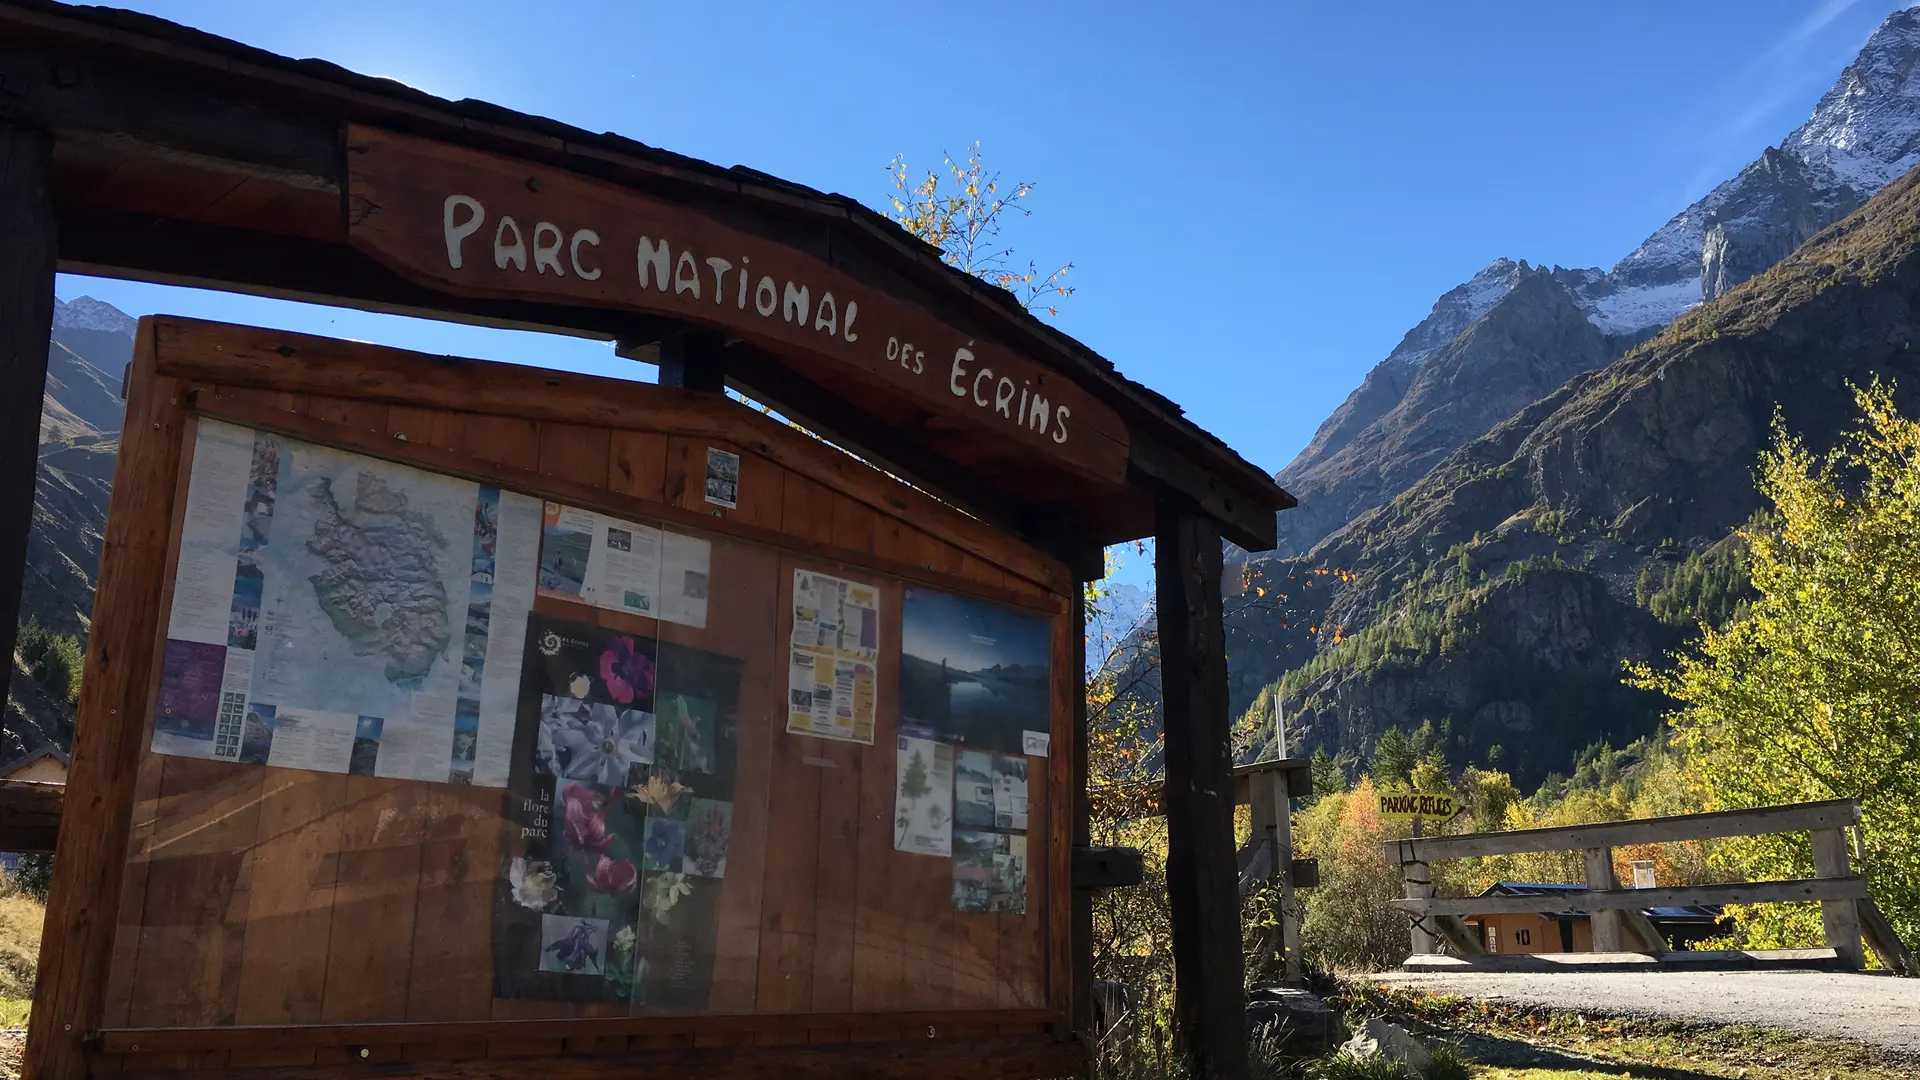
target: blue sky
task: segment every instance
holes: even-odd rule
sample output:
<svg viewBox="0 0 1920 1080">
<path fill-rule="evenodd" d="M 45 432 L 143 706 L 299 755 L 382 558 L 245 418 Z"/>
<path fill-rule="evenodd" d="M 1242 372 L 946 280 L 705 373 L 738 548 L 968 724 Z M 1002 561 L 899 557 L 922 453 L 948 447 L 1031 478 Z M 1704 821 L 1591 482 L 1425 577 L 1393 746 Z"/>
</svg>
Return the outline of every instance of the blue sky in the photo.
<svg viewBox="0 0 1920 1080">
<path fill-rule="evenodd" d="M 1498 256 L 1571 266 L 1610 266 L 1668 218 L 1795 127 L 1893 5 L 1886 0 L 1387 3 L 900 5 L 896 3 L 423 2 L 339 0 L 326 4 L 146 0 L 129 6 L 285 54 L 318 57 L 450 97 L 476 97 L 729 165 L 743 164 L 880 205 L 890 189 L 884 166 L 895 153 L 924 168 L 977 140 L 1006 179 L 1033 181 L 1032 215 L 1007 232 L 1022 259 L 1078 265 L 1057 323 L 1187 409 L 1261 467 L 1277 470 L 1438 296 Z M 120 282 L 63 277 L 60 296 L 96 295 L 135 315 L 164 310 L 523 362 L 644 375 L 596 342 L 466 328 Z"/>
</svg>

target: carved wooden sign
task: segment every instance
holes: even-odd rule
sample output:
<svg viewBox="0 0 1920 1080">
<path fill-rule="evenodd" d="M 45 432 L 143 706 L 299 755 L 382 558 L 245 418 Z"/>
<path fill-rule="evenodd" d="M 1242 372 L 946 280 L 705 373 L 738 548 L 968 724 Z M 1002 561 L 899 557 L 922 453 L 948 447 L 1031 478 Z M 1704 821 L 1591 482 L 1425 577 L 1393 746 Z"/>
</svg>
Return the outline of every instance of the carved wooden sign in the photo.
<svg viewBox="0 0 1920 1080">
<path fill-rule="evenodd" d="M 728 226 L 704 214 L 600 181 L 434 141 L 356 126 L 347 132 L 350 243 L 410 278 L 459 295 L 573 303 L 627 309 L 712 325 L 777 355 L 805 361 L 803 367 L 883 386 L 984 438 L 1007 439 L 1089 476 L 1119 481 L 1125 474 L 1129 434 L 1120 418 L 1064 376 L 1006 348 L 949 326 L 916 305 L 900 300 L 797 248 Z"/>
</svg>

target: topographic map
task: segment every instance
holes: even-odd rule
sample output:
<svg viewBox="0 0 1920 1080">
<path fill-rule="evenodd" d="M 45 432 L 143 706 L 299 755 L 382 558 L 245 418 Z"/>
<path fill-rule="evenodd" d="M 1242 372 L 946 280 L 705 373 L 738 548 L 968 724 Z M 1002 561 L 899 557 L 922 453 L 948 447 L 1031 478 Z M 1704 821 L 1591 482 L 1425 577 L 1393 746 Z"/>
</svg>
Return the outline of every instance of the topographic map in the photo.
<svg viewBox="0 0 1920 1080">
<path fill-rule="evenodd" d="M 469 547 L 474 527 L 476 484 L 314 446 L 300 445 L 281 460 L 271 543 L 264 546 L 266 583 L 254 696 L 282 708 L 293 706 L 392 719 L 445 711 L 448 744 L 461 656 L 451 647 L 466 613 L 470 583 Z"/>
<path fill-rule="evenodd" d="M 358 775 L 503 786 L 507 779 L 524 639 L 537 568 L 542 503 L 537 498 L 207 419 L 198 427 L 151 746 L 159 753 Z"/>
</svg>

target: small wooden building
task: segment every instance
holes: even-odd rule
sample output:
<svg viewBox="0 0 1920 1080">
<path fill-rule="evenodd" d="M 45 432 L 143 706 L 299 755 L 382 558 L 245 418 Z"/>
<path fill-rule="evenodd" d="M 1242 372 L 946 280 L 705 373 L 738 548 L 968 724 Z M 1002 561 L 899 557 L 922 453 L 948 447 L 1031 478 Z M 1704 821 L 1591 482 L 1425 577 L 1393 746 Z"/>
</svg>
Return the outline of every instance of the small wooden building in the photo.
<svg viewBox="0 0 1920 1080">
<path fill-rule="evenodd" d="M 1488 954 L 1586 953 L 1594 951 L 1591 912 L 1578 909 L 1544 912 L 1512 912 L 1461 916 L 1467 925 L 1478 933 Z M 1692 943 L 1716 935 L 1723 910 L 1715 905 L 1664 905 L 1642 909 L 1640 913 L 1673 950 L 1683 949 Z M 1582 893 L 1586 885 L 1497 882 L 1479 894 L 1486 897 L 1539 896 Z"/>
<path fill-rule="evenodd" d="M 142 15 L 33 0 L 0 0 L 0 628 L 15 623 L 56 269 L 603 338 L 660 368 L 660 386 L 620 382 L 167 317 L 143 319 L 136 347 L 26 1058 L 27 1076 L 611 1076 L 661 1068 L 688 1075 L 1060 1076 L 1078 1065 L 1090 1007 L 1089 898 L 1119 862 L 1087 846 L 1081 583 L 1100 575 L 1103 544 L 1156 537 L 1179 1041 L 1204 1076 L 1241 1076 L 1245 1058 L 1220 573 L 1223 540 L 1262 551 L 1290 497 L 1174 406 L 855 201 L 473 101 L 451 102 L 316 61 L 294 61 Z"/>
<path fill-rule="evenodd" d="M 46 745 L 24 755 L 5 765 L 0 767 L 0 780 L 38 783 L 65 784 L 69 760 L 68 754 L 56 746 Z"/>
</svg>

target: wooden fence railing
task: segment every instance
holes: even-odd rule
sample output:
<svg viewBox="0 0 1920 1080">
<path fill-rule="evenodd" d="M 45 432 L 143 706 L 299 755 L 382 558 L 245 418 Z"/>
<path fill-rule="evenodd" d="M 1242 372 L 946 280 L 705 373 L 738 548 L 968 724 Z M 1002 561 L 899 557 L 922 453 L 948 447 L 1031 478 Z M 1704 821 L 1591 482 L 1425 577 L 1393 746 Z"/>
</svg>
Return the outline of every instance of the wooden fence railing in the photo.
<svg viewBox="0 0 1920 1080">
<path fill-rule="evenodd" d="M 1750 904 L 1801 901 L 1820 901 L 1826 941 L 1844 968 L 1863 967 L 1863 937 L 1888 968 L 1905 975 L 1918 975 L 1912 958 L 1870 898 L 1864 880 L 1852 872 L 1846 830 L 1861 821 L 1857 800 L 1833 800 L 1754 809 L 1565 827 L 1393 840 L 1385 844 L 1386 859 L 1402 867 L 1406 896 L 1392 905 L 1412 917 L 1411 946 L 1415 956 L 1434 953 L 1442 937 L 1460 955 L 1484 954 L 1484 944 L 1462 919 L 1462 915 L 1585 910 L 1591 914 L 1593 951 L 1664 953 L 1666 943 L 1641 912 L 1655 906 Z M 1614 847 L 1786 833 L 1809 833 L 1816 875 L 1813 879 L 1623 890 L 1614 874 Z M 1583 854 L 1587 890 L 1537 896 L 1435 897 L 1429 864 L 1440 859 L 1577 850 Z"/>
</svg>

